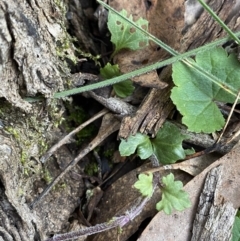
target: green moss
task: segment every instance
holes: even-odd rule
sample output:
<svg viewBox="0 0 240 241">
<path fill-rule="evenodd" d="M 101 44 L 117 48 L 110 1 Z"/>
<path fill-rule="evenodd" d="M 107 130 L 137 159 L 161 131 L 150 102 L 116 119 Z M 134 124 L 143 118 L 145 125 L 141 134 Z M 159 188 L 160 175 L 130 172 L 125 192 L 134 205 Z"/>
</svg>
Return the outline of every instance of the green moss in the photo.
<svg viewBox="0 0 240 241">
<path fill-rule="evenodd" d="M 59 188 L 65 189 L 67 186 L 67 184 L 65 183 L 61 183 L 60 185 L 59 183 Z"/>
<path fill-rule="evenodd" d="M 23 113 L 20 109 L 13 108 L 8 102 L 0 100 L 0 118 L 5 125 L 3 130 L 5 134 L 12 138 L 16 144 L 18 149 L 19 149 L 20 161 L 23 168 L 23 173 L 28 176 L 31 174 L 40 172 L 40 166 L 37 161 L 41 155 L 45 153 L 49 146 L 48 141 L 52 142 L 51 141 L 52 137 L 50 132 L 54 127 L 56 117 L 59 121 L 60 116 L 57 118 L 57 116 L 50 116 L 50 113 L 54 113 L 57 112 L 57 108 L 53 108 L 50 112 L 51 106 L 48 111 L 43 112 L 43 108 L 41 102 L 33 104 L 33 112 L 30 114 Z M 59 108 L 58 113 L 59 115 Z"/>
<path fill-rule="evenodd" d="M 60 12 L 64 17 L 67 11 L 67 9 L 65 1 L 61 0 L 55 0 L 53 1 L 55 5 L 55 7 L 56 9 L 54 10 Z"/>
<path fill-rule="evenodd" d="M 54 12 L 57 17 L 55 17 L 55 21 L 61 26 L 62 32 L 58 37 L 56 40 L 56 55 L 63 61 L 66 68 L 69 68 L 66 66 L 68 66 L 66 62 L 65 61 L 66 58 L 70 59 L 73 63 L 77 63 L 78 59 L 75 55 L 75 51 L 76 49 L 73 43 L 77 41 L 77 40 L 69 35 L 67 31 L 66 24 L 66 18 L 65 18 L 67 11 L 67 6 L 65 1 L 61 0 L 53 0 L 53 4 L 52 2 Z"/>
<path fill-rule="evenodd" d="M 23 150 L 21 152 L 21 162 L 24 167 L 27 161 L 28 156 L 26 152 Z"/>
<path fill-rule="evenodd" d="M 19 139 L 20 138 L 19 131 L 16 129 L 10 126 L 8 126 L 5 128 L 8 133 L 14 136 L 15 139 Z"/>
<path fill-rule="evenodd" d="M 66 58 L 72 61 L 73 64 L 76 64 L 79 60 L 79 55 L 83 57 L 89 58 L 95 62 L 95 64 L 100 66 L 99 58 L 100 60 L 101 56 L 99 55 L 95 56 L 90 53 L 87 53 L 83 51 L 78 47 L 75 46 L 79 44 L 77 39 L 74 37 L 70 36 L 68 32 L 67 31 L 65 22 L 66 22 L 65 16 L 66 16 L 67 11 L 67 7 L 65 1 L 59 0 L 54 0 L 53 2 L 55 5 L 55 11 L 58 12 L 61 17 L 60 21 L 58 21 L 61 26 L 62 30 L 63 28 L 63 33 L 62 38 L 57 40 L 57 45 L 56 52 L 57 56 L 61 58 L 62 60 L 66 60 Z"/>
<path fill-rule="evenodd" d="M 95 56 L 90 53 L 87 53 L 83 51 L 79 48 L 77 48 L 75 49 L 78 54 L 83 57 L 88 58 L 94 61 L 95 65 L 97 65 L 101 67 L 101 63 L 98 61 L 102 58 L 100 57 L 102 56 L 98 55 Z"/>
<path fill-rule="evenodd" d="M 112 159 L 114 152 L 115 151 L 114 148 L 110 148 L 110 149 L 105 150 L 103 153 L 104 156 L 109 159 Z"/>
<path fill-rule="evenodd" d="M 53 178 L 50 173 L 48 169 L 46 168 L 44 168 L 42 172 L 43 174 L 43 178 L 47 184 L 52 183 L 50 182 L 54 179 Z"/>
<path fill-rule="evenodd" d="M 60 106 L 59 105 L 59 100 L 57 99 L 51 99 L 51 101 L 48 106 L 47 109 L 48 112 L 52 120 L 53 125 L 57 128 L 58 127 L 62 124 L 65 119 L 63 116 L 63 114 L 65 110 L 66 109 Z M 43 146 L 45 149 L 45 145 L 43 142 Z"/>
<path fill-rule="evenodd" d="M 78 57 L 73 54 L 75 51 L 76 50 L 73 43 L 77 40 L 76 39 L 71 37 L 66 31 L 65 33 L 65 37 L 58 41 L 57 44 L 56 52 L 57 56 L 61 58 L 63 60 L 67 59 L 66 58 L 70 60 L 75 64 L 78 62 Z M 69 51 L 70 50 L 72 51 Z"/>
<path fill-rule="evenodd" d="M 85 169 L 85 173 L 90 176 L 92 176 L 97 173 L 98 173 L 98 164 L 95 162 L 91 162 L 87 165 L 86 165 Z"/>
</svg>

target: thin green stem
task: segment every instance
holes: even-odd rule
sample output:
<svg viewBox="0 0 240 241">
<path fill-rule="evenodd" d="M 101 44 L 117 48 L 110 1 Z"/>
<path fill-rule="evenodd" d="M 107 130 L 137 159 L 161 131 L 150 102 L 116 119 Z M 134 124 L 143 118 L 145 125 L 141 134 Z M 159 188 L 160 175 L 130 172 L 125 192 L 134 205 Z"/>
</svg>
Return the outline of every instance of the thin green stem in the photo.
<svg viewBox="0 0 240 241">
<path fill-rule="evenodd" d="M 156 69 L 166 66 L 183 59 L 196 55 L 197 53 L 205 51 L 210 49 L 216 46 L 224 44 L 225 42 L 229 40 L 229 39 L 230 38 L 227 37 L 220 39 L 200 47 L 189 51 L 185 53 L 177 55 L 177 56 L 169 58 L 169 59 L 159 62 L 153 64 L 142 68 L 122 75 L 117 77 L 106 80 L 96 83 L 89 85 L 60 92 L 54 94 L 54 98 L 63 98 L 72 95 L 100 88 L 118 83 L 134 77 L 137 76 L 144 74 Z M 240 32 L 237 32 L 236 35 L 240 37 Z"/>
<path fill-rule="evenodd" d="M 227 42 L 231 38 L 227 37 L 223 38 L 210 43 L 182 54 L 180 54 L 164 43 L 143 29 L 138 26 L 133 22 L 121 16 L 117 11 L 113 9 L 103 2 L 99 0 L 96 0 L 108 9 L 112 11 L 116 14 L 135 27 L 147 35 L 153 41 L 159 45 L 164 49 L 174 56 L 174 57 L 168 59 L 133 71 L 114 78 L 113 78 L 89 85 L 60 92 L 54 94 L 53 98 L 62 98 L 76 94 L 100 88 L 118 83 L 126 80 L 149 72 L 156 69 L 169 65 L 173 63 L 195 55 L 200 52 L 208 50 L 216 46 L 221 45 Z M 223 87 L 223 82 L 216 77 L 202 69 L 202 68 L 193 63 L 188 61 L 184 62 L 189 66 L 195 69 L 209 79 L 210 79 L 216 84 L 220 86 L 230 93 L 236 96 L 237 92 L 231 86 L 227 86 L 225 82 Z M 240 32 L 236 32 L 238 33 L 228 34 L 235 39 L 240 37 Z M 35 101 L 34 100 L 30 98 L 30 101 Z"/>
<path fill-rule="evenodd" d="M 224 38 L 220 39 L 205 45 L 189 51 L 185 53 L 177 55 L 177 56 L 169 58 L 169 59 L 159 62 L 153 64 L 134 71 L 124 74 L 120 76 L 89 85 L 60 92 L 54 94 L 54 98 L 63 98 L 72 95 L 100 88 L 118 83 L 142 74 L 144 74 L 151 71 L 171 64 L 178 61 L 195 55 L 200 52 L 202 52 L 223 44 L 229 40 L 229 36 Z M 238 32 L 234 35 L 240 37 L 240 32 Z"/>
<path fill-rule="evenodd" d="M 105 3 L 100 0 L 96 0 L 109 10 L 113 12 L 127 22 L 143 33 L 147 35 L 151 40 L 160 46 L 165 50 L 174 56 L 179 56 L 180 54 L 169 46 L 161 41 L 151 34 L 137 25 L 132 21 L 131 20 L 126 18 L 123 16 L 118 12 Z M 215 76 L 208 72 L 203 69 L 195 63 L 192 61 L 180 59 L 180 61 L 182 61 L 189 66 L 195 69 L 195 71 L 196 71 L 209 79 L 216 84 L 222 88 L 223 88 L 228 92 L 234 96 L 238 95 L 237 94 L 237 91 L 225 82 L 223 86 L 223 82 Z M 203 47 L 203 51 L 208 50 L 204 48 L 204 47 L 208 46 L 206 45 L 204 46 Z M 235 38 L 235 33 L 234 35 L 234 40 Z M 229 36 L 232 37 L 232 34 Z M 231 29 L 230 32 L 232 33 Z M 202 0 L 198 0 L 200 1 Z"/>
<path fill-rule="evenodd" d="M 222 21 L 208 5 L 202 0 L 198 0 L 199 2 L 203 7 L 219 24 L 229 35 L 231 38 L 235 40 L 238 45 L 240 45 L 240 41 L 237 35 L 235 35 L 235 33 Z"/>
</svg>

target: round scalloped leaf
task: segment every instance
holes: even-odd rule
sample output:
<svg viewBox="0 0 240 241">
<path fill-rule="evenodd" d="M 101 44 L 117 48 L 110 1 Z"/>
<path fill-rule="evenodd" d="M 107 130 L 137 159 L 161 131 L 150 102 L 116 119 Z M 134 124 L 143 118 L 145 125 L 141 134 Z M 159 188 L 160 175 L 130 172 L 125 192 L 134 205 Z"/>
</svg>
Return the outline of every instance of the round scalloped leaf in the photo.
<svg viewBox="0 0 240 241">
<path fill-rule="evenodd" d="M 114 13 L 110 11 L 108 17 L 108 26 L 109 30 L 111 33 L 111 42 L 115 44 L 115 52 L 117 52 L 121 49 L 127 48 L 132 50 L 136 50 L 146 46 L 148 45 L 148 37 L 143 33 L 137 29 L 135 29 L 135 27 L 130 25 L 130 24 Z M 142 18 L 139 18 L 135 23 L 140 27 L 145 29 L 146 31 L 148 27 L 148 21 Z M 123 9 L 120 13 L 123 17 L 127 18 L 127 11 Z M 129 18 L 132 22 L 132 15 L 130 15 Z"/>
<path fill-rule="evenodd" d="M 152 155 L 153 151 L 151 141 L 150 141 L 148 136 L 140 133 L 138 133 L 134 136 L 130 136 L 127 140 L 123 140 L 122 138 L 120 145 L 119 146 L 120 155 L 123 156 L 128 156 L 134 153 L 136 153 L 135 152 L 137 148 L 137 153 L 141 159 L 145 159 L 150 157 Z"/>
<path fill-rule="evenodd" d="M 166 214 L 171 214 L 174 209 L 179 211 L 183 211 L 185 209 L 190 207 L 191 205 L 188 193 L 182 190 L 183 185 L 181 181 L 174 181 L 174 176 L 171 172 L 170 174 L 162 178 L 162 181 L 164 185 L 161 189 L 162 193 L 162 200 L 156 204 L 156 209 L 159 211 L 163 210 Z"/>
<path fill-rule="evenodd" d="M 126 80 L 124 81 L 113 85 L 113 88 L 117 96 L 124 98 L 132 94 L 135 88 L 131 80 Z M 105 79 L 109 79 L 121 75 L 121 73 L 118 65 L 113 65 L 109 63 L 107 63 L 104 67 L 100 69 L 100 75 Z"/>
<path fill-rule="evenodd" d="M 174 125 L 168 122 L 165 122 L 163 126 L 158 132 L 156 136 L 152 141 L 153 149 L 154 153 L 157 157 L 157 158 L 161 163 L 166 164 L 174 163 L 178 160 L 186 158 L 185 157 L 185 151 L 182 146 L 182 141 L 188 137 L 184 135 L 183 135 L 178 128 Z"/>
<path fill-rule="evenodd" d="M 224 89 L 220 87 L 190 67 L 181 62 L 177 62 L 173 64 L 173 80 L 176 86 L 172 89 L 171 98 L 179 111 L 183 116 L 182 122 L 186 125 L 190 131 L 210 133 L 219 130 L 223 127 L 225 121 L 220 111 L 214 101 L 219 101 L 229 103 L 233 103 L 235 98 L 234 96 L 230 94 Z M 223 48 L 216 47 L 210 51 L 200 52 L 196 57 L 196 63 L 205 70 L 216 76 L 218 78 L 223 82 L 235 89 L 240 89 L 240 83 L 239 79 L 240 73 L 240 64 L 234 54 L 228 55 Z"/>
<path fill-rule="evenodd" d="M 152 173 L 148 173 L 148 175 L 144 174 L 139 174 L 138 179 L 138 180 L 139 181 L 135 182 L 134 187 L 140 191 L 143 196 L 146 196 L 151 197 L 153 190 L 153 186 L 152 182 L 153 178 L 153 174 Z"/>
</svg>

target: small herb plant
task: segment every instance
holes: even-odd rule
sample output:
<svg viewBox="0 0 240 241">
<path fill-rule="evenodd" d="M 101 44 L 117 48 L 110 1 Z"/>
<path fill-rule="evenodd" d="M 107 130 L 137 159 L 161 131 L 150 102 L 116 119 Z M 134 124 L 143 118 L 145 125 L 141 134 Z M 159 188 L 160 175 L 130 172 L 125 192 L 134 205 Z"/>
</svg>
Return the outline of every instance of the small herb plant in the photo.
<svg viewBox="0 0 240 241">
<path fill-rule="evenodd" d="M 168 122 L 165 122 L 162 128 L 158 132 L 154 139 L 149 138 L 148 136 L 144 134 L 138 133 L 134 136 L 130 136 L 126 141 L 122 139 L 119 148 L 120 154 L 123 156 L 128 156 L 136 152 L 142 160 L 150 157 L 151 155 L 155 155 L 159 161 L 163 164 L 169 164 L 185 158 L 186 152 L 193 153 L 193 150 L 184 150 L 182 146 L 182 141 L 188 137 L 181 134 L 179 129 L 174 125 Z M 162 192 L 162 200 L 155 206 L 158 211 L 164 210 L 165 214 L 171 214 L 172 210 L 175 209 L 181 211 L 185 208 L 189 207 L 190 203 L 187 193 L 181 190 L 183 186 L 182 182 L 178 181 L 174 181 L 174 176 L 175 175 L 171 174 L 167 176 L 162 178 L 162 184 L 160 188 Z M 143 196 L 149 196 L 152 194 L 153 186 L 153 176 L 151 172 L 149 175 L 144 174 L 140 174 L 138 178 L 139 180 L 133 186 L 140 191 Z"/>
<path fill-rule="evenodd" d="M 191 206 L 188 193 L 182 190 L 183 186 L 182 182 L 180 181 L 174 181 L 174 175 L 171 173 L 165 177 L 162 178 L 162 182 L 163 184 L 161 188 L 162 192 L 162 199 L 161 201 L 157 203 L 156 207 L 158 211 L 164 210 L 163 211 L 167 214 L 171 214 L 174 208 L 175 209 L 179 211 L 182 211 L 187 208 Z"/>
<path fill-rule="evenodd" d="M 136 50 L 144 47 L 148 45 L 148 37 L 139 30 L 133 27 L 129 24 L 123 20 L 123 18 L 115 14 L 110 11 L 108 15 L 108 28 L 111 34 L 111 41 L 115 47 L 113 52 L 112 57 L 122 49 L 127 49 Z M 128 79 L 124 81 L 113 85 L 113 88 L 117 96 L 124 98 L 132 94 L 134 87 L 132 81 Z M 119 65 L 113 65 L 107 62 L 107 65 L 100 70 L 100 75 L 105 79 L 110 79 L 122 75 L 118 66 Z M 137 26 L 146 30 L 148 29 L 148 21 L 141 18 L 135 22 Z M 127 14 L 126 10 L 123 10 L 119 13 L 127 19 Z M 130 15 L 129 18 L 132 22 L 132 15 Z"/>
<path fill-rule="evenodd" d="M 174 176 L 172 173 L 162 178 L 162 184 L 160 188 L 162 193 L 162 200 L 157 203 L 155 208 L 159 211 L 163 210 L 166 214 L 171 214 L 174 209 L 180 211 L 182 211 L 187 208 L 191 206 L 191 204 L 189 198 L 188 193 L 182 190 L 183 186 L 183 185 L 181 181 L 174 181 Z M 153 190 L 153 175 L 154 174 L 150 173 L 148 175 L 144 174 L 140 174 L 138 178 L 139 179 L 134 185 L 135 188 L 139 189 L 143 196 L 151 197 Z"/>
<path fill-rule="evenodd" d="M 180 131 L 173 124 L 166 122 L 153 140 L 146 135 L 138 133 L 134 136 L 130 136 L 127 140 L 121 140 L 121 143 L 119 147 L 120 154 L 123 156 L 128 156 L 132 154 L 137 150 L 138 155 L 143 159 L 149 158 L 153 154 L 165 164 L 173 163 L 180 159 L 185 159 L 185 151 L 182 147 L 182 141 L 187 137 L 180 133 Z M 110 10 L 108 18 L 108 27 L 111 34 L 111 40 L 115 45 L 115 50 L 113 55 L 122 49 L 127 48 L 132 50 L 136 50 L 140 48 L 148 45 L 148 38 L 138 30 L 133 28 Z M 177 210 L 182 210 L 190 205 L 188 194 L 181 190 L 183 185 L 180 181 L 174 181 L 174 176 L 171 174 L 166 177 L 163 177 L 162 181 L 165 185 L 161 187 L 162 193 L 162 199 L 156 206 L 157 210 L 164 210 L 165 213 L 170 214 L 174 208 Z M 153 192 L 153 173 L 148 175 L 142 174 L 139 175 L 139 180 L 134 185 L 142 194 L 142 195 L 150 198 Z M 112 85 L 117 95 L 124 98 L 125 97 L 131 94 L 134 89 L 131 79 L 126 81 Z M 100 75 L 106 79 L 113 77 L 120 76 L 121 74 L 117 65 L 111 65 L 109 62 L 105 67 L 100 70 Z M 136 21 L 136 25 L 147 30 L 149 23 L 141 18 Z M 120 14 L 127 18 L 127 12 L 123 9 Z M 132 22 L 132 17 L 130 14 L 129 18 Z"/>
<path fill-rule="evenodd" d="M 215 102 L 218 101 L 228 103 L 233 103 L 237 95 L 237 91 L 240 87 L 240 83 L 238 80 L 240 65 L 236 56 L 232 54 L 229 56 L 223 48 L 214 46 L 210 51 L 203 51 L 196 53 L 195 59 L 189 58 L 173 63 L 173 80 L 175 86 L 172 90 L 171 99 L 183 117 L 182 121 L 187 126 L 190 131 L 210 133 L 221 129 L 224 124 L 224 119 Z M 183 136 L 165 123 L 163 127 L 157 134 L 156 138 L 151 140 L 148 136 L 138 133 L 134 136 L 130 136 L 127 140 L 121 140 L 119 148 L 121 155 L 126 156 L 133 154 L 136 150 L 141 159 L 145 159 L 149 157 L 153 154 L 164 164 L 173 163 L 180 159 L 185 159 L 185 152 L 182 146 Z M 177 185 L 174 181 L 174 176 L 173 175 L 162 178 L 167 188 L 162 188 L 162 200 L 157 205 L 157 210 L 163 210 L 170 215 L 172 208 L 182 211 L 184 207 L 188 207 L 190 202 L 186 193 L 181 190 L 175 188 L 182 186 L 181 182 L 177 181 Z M 129 19 L 125 18 L 126 21 L 130 23 L 136 28 L 149 36 L 154 41 L 171 54 L 177 57 L 178 53 L 166 45 L 149 34 L 137 24 L 133 23 L 131 18 Z M 144 196 L 147 189 L 151 190 L 148 179 L 152 176 L 139 176 L 139 178 L 138 188 Z M 111 19 L 109 21 L 114 19 L 115 24 L 119 21 L 119 26 L 124 24 L 111 14 L 117 14 L 117 12 L 110 8 Z M 130 28 L 125 26 L 117 29 L 122 29 L 122 36 L 124 36 L 125 30 Z M 117 37 L 112 37 L 116 45 L 117 50 L 119 52 Z M 167 198 L 175 201 L 176 205 L 171 202 L 166 202 Z M 172 190 L 178 190 L 178 194 L 170 192 Z M 232 37 L 235 39 L 237 37 L 230 31 Z M 172 140 L 169 135 L 174 132 Z M 219 22 L 218 16 L 214 15 L 218 22 Z M 107 24 L 112 27 L 112 22 Z M 122 17 L 126 17 L 125 11 Z M 227 27 L 223 26 L 227 31 Z"/>
<path fill-rule="evenodd" d="M 164 164 L 174 163 L 178 160 L 185 158 L 185 151 L 182 147 L 182 141 L 187 137 L 180 133 L 177 127 L 170 123 L 166 122 L 157 134 L 156 138 L 151 139 L 146 135 L 138 133 L 134 136 L 130 136 L 127 140 L 122 140 L 119 149 L 121 156 L 128 156 L 132 154 L 136 151 L 142 160 L 148 158 L 153 154 Z M 115 46 L 115 50 L 113 55 L 123 48 L 135 50 L 148 45 L 148 38 L 137 29 L 133 28 L 120 17 L 110 11 L 108 18 L 108 27 L 111 34 L 111 40 Z M 174 181 L 174 177 L 172 173 L 166 177 L 163 177 L 162 181 L 165 185 L 161 187 L 162 193 L 162 199 L 156 206 L 157 210 L 163 210 L 169 215 L 175 207 L 176 210 L 182 210 L 190 205 L 188 194 L 181 190 L 183 184 L 179 181 Z M 143 196 L 151 197 L 153 190 L 153 175 L 139 174 L 139 180 L 134 185 L 141 192 Z M 115 91 L 121 98 L 131 94 L 134 89 L 131 80 L 126 80 L 126 81 L 112 85 Z M 105 67 L 100 70 L 101 76 L 106 79 L 113 77 L 120 76 L 121 74 L 117 65 L 111 65 L 109 62 Z M 136 21 L 136 25 L 147 30 L 149 23 L 141 18 Z M 120 14 L 127 18 L 127 12 L 123 9 Z M 132 21 L 132 15 L 128 18 Z"/>
<path fill-rule="evenodd" d="M 162 164 L 167 164 L 174 163 L 179 160 L 186 158 L 186 151 L 188 151 L 188 155 L 190 150 L 184 150 L 182 146 L 182 141 L 188 137 L 182 134 L 178 128 L 174 125 L 168 122 L 165 122 L 162 128 L 158 132 L 155 138 L 151 138 L 147 135 L 138 133 L 134 136 L 130 136 L 127 140 L 122 139 L 119 148 L 120 154 L 123 156 L 128 156 L 132 154 L 137 150 L 137 153 L 141 159 L 145 159 L 150 157 L 153 153 Z"/>
<path fill-rule="evenodd" d="M 114 90 L 117 96 L 124 98 L 130 95 L 131 95 L 134 90 L 134 87 L 132 82 L 130 79 L 119 83 L 114 84 L 113 87 Z M 121 75 L 118 65 L 113 65 L 109 63 L 107 63 L 104 67 L 100 69 L 100 75 L 105 79 L 110 79 Z"/>
<path fill-rule="evenodd" d="M 133 91 L 134 87 L 129 79 L 142 74 L 173 63 L 173 79 L 175 86 L 172 90 L 171 98 L 179 111 L 183 116 L 183 123 L 192 131 L 209 133 L 221 129 L 224 124 L 224 119 L 214 101 L 233 103 L 240 87 L 240 83 L 238 80 L 240 65 L 235 55 L 228 55 L 222 47 L 216 47 L 230 40 L 227 38 L 221 39 L 188 52 L 180 54 L 147 32 L 147 20 L 139 19 L 136 23 L 132 21 L 132 15 L 127 18 L 127 14 L 125 10 L 119 13 L 100 0 L 96 0 L 109 10 L 108 27 L 112 35 L 111 41 L 116 45 L 113 55 L 123 48 L 128 48 L 134 50 L 146 46 L 149 39 L 160 45 L 164 49 L 174 56 L 171 58 L 134 71 L 133 72 L 122 75 L 117 65 L 112 65 L 109 63 L 101 69 L 101 75 L 105 80 L 91 85 L 57 93 L 53 97 L 60 98 L 82 92 L 104 87 L 108 85 L 114 85 L 115 93 L 122 97 L 129 95 Z M 172 163 L 185 158 L 186 152 L 190 153 L 193 150 L 184 150 L 182 147 L 182 141 L 187 137 L 181 134 L 177 128 L 170 123 L 166 122 L 157 134 L 156 138 L 152 139 L 146 135 L 138 133 L 134 136 L 130 136 L 127 140 L 121 140 L 119 148 L 121 155 L 126 156 L 133 154 L 136 151 L 140 158 L 145 159 L 154 154 L 162 164 Z M 153 173 L 140 174 L 138 180 L 134 185 L 142 194 L 145 198 L 139 205 L 135 207 L 124 216 L 113 218 L 111 222 L 101 224 L 74 232 L 70 233 L 57 235 L 47 240 L 66 240 L 103 231 L 117 226 L 122 227 L 140 213 L 146 203 L 151 197 L 155 189 L 153 185 Z M 181 211 L 190 206 L 190 201 L 187 193 L 182 190 L 183 184 L 179 181 L 175 181 L 172 173 L 162 178 L 160 188 L 162 192 L 162 200 L 157 203 L 156 207 L 159 211 L 163 210 L 166 214 L 170 214 L 174 209 Z M 228 33 L 239 44 L 240 33 L 234 34 L 228 28 L 202 0 L 198 0 L 204 7 Z M 233 233 L 234 241 L 239 240 L 239 215 L 237 215 Z M 189 57 L 196 55 L 195 60 Z"/>
<path fill-rule="evenodd" d="M 217 106 L 216 101 L 227 103 L 234 103 L 235 97 L 232 91 L 240 89 L 240 83 L 239 79 L 240 73 L 240 64 L 236 55 L 232 54 L 228 55 L 222 47 L 217 47 L 209 51 L 205 51 L 197 54 L 194 62 L 221 80 L 223 85 L 226 84 L 232 88 L 228 91 L 220 86 L 202 76 L 202 75 L 187 66 L 181 62 L 177 62 L 173 64 L 173 73 L 172 75 L 175 86 L 172 90 L 171 97 L 172 100 L 181 114 L 183 115 L 182 122 L 187 126 L 190 131 L 197 132 L 211 133 L 220 130 L 224 125 L 225 121 L 220 111 Z"/>
</svg>

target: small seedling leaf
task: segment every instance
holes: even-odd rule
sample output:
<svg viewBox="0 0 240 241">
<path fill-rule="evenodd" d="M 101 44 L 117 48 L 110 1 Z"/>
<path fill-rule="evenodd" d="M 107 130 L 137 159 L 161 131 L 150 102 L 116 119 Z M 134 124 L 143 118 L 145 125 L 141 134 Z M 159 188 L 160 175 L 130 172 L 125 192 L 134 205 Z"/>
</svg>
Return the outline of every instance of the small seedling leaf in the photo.
<svg viewBox="0 0 240 241">
<path fill-rule="evenodd" d="M 192 68 L 181 62 L 177 62 L 173 64 L 173 80 L 176 86 L 172 89 L 171 98 L 179 111 L 183 115 L 182 122 L 187 125 L 190 131 L 210 133 L 221 129 L 224 124 L 224 119 L 215 102 L 218 101 L 228 103 L 233 103 L 235 98 L 234 96 L 229 93 L 223 88 L 217 85 Z M 232 54 L 228 55 L 224 49 L 217 46 L 210 51 L 201 52 L 196 55 L 195 62 L 196 64 L 222 81 L 223 85 L 225 83 L 235 89 L 240 89 L 240 84 L 239 78 L 240 74 L 240 64 L 238 61 L 236 56 Z"/>
<path fill-rule="evenodd" d="M 134 90 L 134 88 L 133 84 L 131 80 L 127 80 L 113 85 L 113 88 L 117 96 L 124 98 L 132 94 Z M 121 73 L 118 65 L 112 65 L 109 63 L 107 63 L 104 67 L 100 69 L 100 75 L 105 79 L 110 79 L 121 75 Z"/>
<path fill-rule="evenodd" d="M 135 89 L 131 80 L 128 80 L 121 82 L 113 85 L 113 88 L 115 92 L 119 97 L 124 98 L 131 95 L 133 93 L 134 89 Z"/>
<path fill-rule="evenodd" d="M 138 133 L 134 136 L 130 136 L 127 140 L 122 139 L 119 147 L 120 155 L 123 156 L 128 156 L 132 154 L 137 150 L 137 153 L 141 159 L 145 159 L 151 156 L 153 152 L 152 145 L 150 141 L 148 136 L 144 134 Z"/>
<path fill-rule="evenodd" d="M 152 140 L 153 150 L 158 159 L 161 163 L 166 164 L 174 163 L 178 160 L 186 158 L 185 157 L 185 151 L 182 146 L 182 141 L 188 137 L 184 135 L 183 135 L 178 128 L 174 125 L 168 122 L 165 122 L 163 126 L 159 131 L 156 136 L 156 138 Z"/>
<path fill-rule="evenodd" d="M 122 75 L 121 74 L 121 73 L 118 65 L 113 65 L 109 63 L 107 63 L 104 67 L 100 69 L 100 74 L 104 79 L 108 79 Z"/>
<path fill-rule="evenodd" d="M 134 187 L 138 189 L 144 197 L 145 196 L 151 197 L 153 190 L 152 179 L 153 181 L 153 174 L 151 173 L 147 174 L 149 175 L 143 174 L 139 174 L 138 179 L 138 180 L 139 181 L 135 182 Z"/>
<path fill-rule="evenodd" d="M 185 209 L 190 207 L 191 205 L 188 193 L 182 190 L 183 185 L 181 181 L 174 181 L 174 176 L 172 173 L 162 178 L 162 183 L 165 185 L 161 188 L 162 194 L 162 200 L 156 204 L 156 209 L 159 211 L 163 210 L 167 215 L 171 214 L 174 209 L 179 211 L 183 211 Z"/>
<path fill-rule="evenodd" d="M 108 26 L 109 30 L 111 33 L 111 42 L 115 44 L 115 53 L 119 51 L 121 49 L 127 48 L 132 50 L 136 50 L 143 47 L 147 46 L 148 42 L 148 37 L 143 33 L 137 29 L 133 27 L 127 22 L 118 16 L 114 13 L 110 11 L 108 17 Z M 148 21 L 141 18 L 139 18 L 135 23 L 140 27 L 145 29 L 146 31 L 148 27 Z M 123 17 L 127 18 L 127 11 L 123 9 L 120 13 Z M 132 15 L 130 15 L 129 18 L 132 22 L 133 18 Z"/>
</svg>

